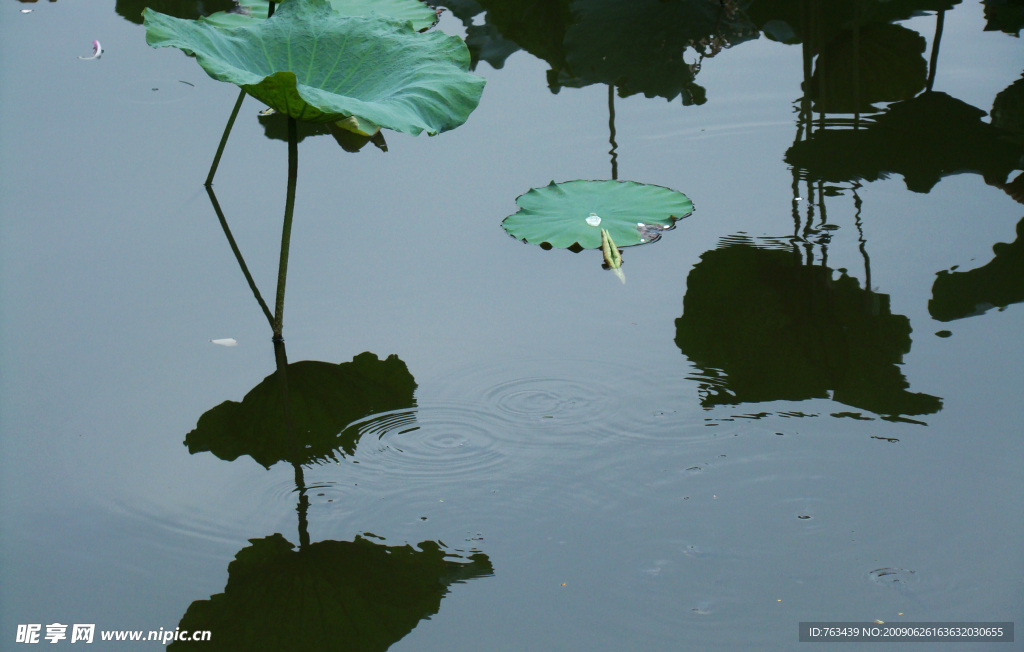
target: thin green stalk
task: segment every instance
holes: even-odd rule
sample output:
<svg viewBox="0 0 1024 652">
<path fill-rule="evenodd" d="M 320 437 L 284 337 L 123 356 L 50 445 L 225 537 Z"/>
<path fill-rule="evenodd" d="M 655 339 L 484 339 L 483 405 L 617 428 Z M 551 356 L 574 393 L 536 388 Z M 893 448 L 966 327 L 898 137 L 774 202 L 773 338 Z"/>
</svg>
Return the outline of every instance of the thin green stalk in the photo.
<svg viewBox="0 0 1024 652">
<path fill-rule="evenodd" d="M 237 116 L 246 93 L 245 91 L 240 89 L 239 95 L 224 131 L 206 181 L 204 185 L 210 187 L 217 169 L 235 120 Z"/>
<path fill-rule="evenodd" d="M 276 2 L 272 1 L 269 2 L 268 14 L 268 18 L 272 16 L 274 16 L 273 15 L 275 11 Z"/>
<path fill-rule="evenodd" d="M 297 150 L 297 124 L 294 118 L 288 117 L 288 182 L 284 220 L 280 255 L 274 326 L 274 339 L 282 340 L 284 303 L 291 228 L 294 209 L 298 159 Z"/>
<path fill-rule="evenodd" d="M 229 228 L 222 210 L 211 185 L 206 186 L 209 197 L 233 252 L 250 287 L 255 297 L 268 320 L 272 329 L 274 326 L 274 318 L 260 293 Z"/>
</svg>

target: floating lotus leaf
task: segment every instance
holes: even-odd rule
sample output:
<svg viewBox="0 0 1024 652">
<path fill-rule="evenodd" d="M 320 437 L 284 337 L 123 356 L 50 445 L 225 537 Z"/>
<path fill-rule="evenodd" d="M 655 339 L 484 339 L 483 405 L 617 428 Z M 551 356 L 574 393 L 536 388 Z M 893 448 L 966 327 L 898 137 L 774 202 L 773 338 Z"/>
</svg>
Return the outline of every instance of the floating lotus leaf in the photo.
<svg viewBox="0 0 1024 652">
<path fill-rule="evenodd" d="M 179 625 L 183 631 L 211 631 L 210 641 L 174 641 L 168 650 L 244 650 L 248 652 L 274 650 L 384 652 L 414 629 L 419 622 L 438 613 L 451 585 L 494 575 L 493 565 L 484 553 L 474 553 L 465 557 L 450 552 L 433 541 L 420 542 L 418 551 L 411 546 L 388 546 L 356 536 L 354 541 L 321 541 L 297 549 L 279 533 L 268 537 L 250 540 L 251 545 L 239 551 L 228 567 L 228 579 L 224 592 L 190 604 Z"/>
<path fill-rule="evenodd" d="M 147 42 L 154 47 L 177 47 L 193 55 L 212 78 L 236 84 L 277 111 L 306 122 L 334 122 L 353 116 L 388 129 L 416 135 L 425 130 L 431 135 L 461 126 L 478 104 L 485 81 L 468 73 L 469 53 L 461 39 L 437 32 L 417 33 L 409 24 L 383 18 L 344 16 L 333 10 L 327 0 L 288 0 L 277 9 L 273 17 L 244 27 L 220 28 L 202 22 L 177 19 L 146 9 Z"/>
<path fill-rule="evenodd" d="M 533 189 L 516 199 L 520 210 L 503 221 L 502 226 L 511 235 L 528 243 L 557 248 L 570 248 L 574 246 L 585 249 L 601 248 L 601 230 L 606 229 L 619 248 L 654 241 L 662 231 L 672 227 L 675 221 L 691 215 L 694 205 L 683 193 L 660 186 L 613 180 L 596 181 L 576 180 Z"/>
<path fill-rule="evenodd" d="M 245 395 L 241 402 L 226 401 L 204 413 L 199 419 L 196 428 L 186 436 L 185 443 L 191 454 L 208 451 L 223 460 L 231 461 L 242 455 L 248 455 L 267 468 L 280 461 L 304 464 L 335 458 L 335 451 L 350 455 L 355 452 L 361 432 L 349 424 L 373 414 L 414 407 L 416 383 L 404 362 L 393 355 L 382 361 L 374 354 L 366 352 L 343 364 L 312 361 L 292 362 L 286 366 L 290 410 L 295 442 L 289 434 L 286 409 L 278 373 L 271 374 Z M 411 422 L 411 415 L 396 415 L 393 424 Z"/>
<path fill-rule="evenodd" d="M 409 21 L 417 32 L 428 29 L 436 23 L 437 15 L 435 11 L 418 0 L 328 0 L 333 9 L 343 15 L 369 17 L 372 12 L 403 22 Z M 269 0 L 240 0 L 234 9 L 214 13 L 201 20 L 217 27 L 237 27 L 251 24 L 256 21 L 267 19 L 269 11 Z"/>
</svg>

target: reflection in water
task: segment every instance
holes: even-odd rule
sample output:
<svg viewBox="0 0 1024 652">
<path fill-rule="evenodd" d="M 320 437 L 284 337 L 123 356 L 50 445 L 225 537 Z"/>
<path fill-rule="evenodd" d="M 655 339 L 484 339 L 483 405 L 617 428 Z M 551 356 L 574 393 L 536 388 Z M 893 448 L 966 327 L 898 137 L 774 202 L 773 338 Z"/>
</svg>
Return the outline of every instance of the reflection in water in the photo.
<svg viewBox="0 0 1024 652">
<path fill-rule="evenodd" d="M 927 193 L 944 176 L 966 172 L 978 173 L 993 183 L 1003 183 L 1013 170 L 1020 167 L 1024 148 L 1005 130 L 982 121 L 985 112 L 941 92 L 926 92 L 910 100 L 893 104 L 878 117 L 865 120 L 861 129 L 837 128 L 816 130 L 808 140 L 796 143 L 786 154 L 786 162 L 805 171 L 809 178 L 835 182 L 857 180 L 875 181 L 894 173 L 902 174 L 909 190 Z M 846 126 L 839 122 L 829 126 Z"/>
<path fill-rule="evenodd" d="M 757 14 L 768 5 L 755 5 L 750 13 L 762 21 L 789 20 L 804 50 L 804 85 L 797 139 L 784 158 L 806 179 L 831 182 L 874 181 L 898 172 L 910 190 L 927 193 L 942 177 L 965 172 L 980 173 L 990 185 L 1003 185 L 1011 171 L 1021 168 L 1024 140 L 1009 124 L 1015 120 L 997 121 L 994 107 L 992 123 L 983 122 L 986 112 L 941 92 L 934 92 L 945 11 L 957 3 L 890 2 L 885 7 L 876 2 L 853 2 L 781 4 L 775 12 Z M 890 22 L 909 17 L 914 9 L 938 10 L 929 64 L 924 61 L 925 41 L 920 34 Z M 860 114 L 878 112 L 875 103 L 893 102 L 879 114 L 863 121 Z M 1003 93 L 1012 96 L 1013 85 Z M 816 123 L 811 112 L 820 113 Z M 852 119 L 834 114 L 852 114 Z"/>
<path fill-rule="evenodd" d="M 615 120 L 614 97 L 614 85 L 609 85 L 608 94 L 609 116 L 609 142 L 611 146 L 609 153 L 611 157 L 611 179 L 618 180 L 617 145 L 615 138 Z"/>
<path fill-rule="evenodd" d="M 381 362 L 373 353 L 362 353 L 350 362 L 337 365 L 320 362 L 288 363 L 283 340 L 274 340 L 277 371 L 251 390 L 241 403 L 227 401 L 205 413 L 185 440 L 191 454 L 208 450 L 226 461 L 247 454 L 266 467 L 284 459 L 293 466 L 298 502 L 298 549 L 280 534 L 250 540 L 252 545 L 238 552 L 228 569 L 228 581 L 224 592 L 192 603 L 179 624 L 180 631 L 211 631 L 211 642 L 173 642 L 171 649 L 201 648 L 232 650 L 342 650 L 383 652 L 415 628 L 419 621 L 437 613 L 450 584 L 494 574 L 488 557 L 480 552 L 462 557 L 429 540 L 412 546 L 387 546 L 358 536 L 352 541 L 310 542 L 308 519 L 309 499 L 302 465 L 333 457 L 336 450 L 352 455 L 364 428 L 349 425 L 374 413 L 413 407 L 416 385 L 405 364 L 394 355 Z M 388 425 L 408 428 L 413 418 L 409 411 Z"/>
<path fill-rule="evenodd" d="M 1018 0 L 983 0 L 986 22 L 985 31 L 1001 31 L 1018 37 L 1024 26 L 1024 4 Z"/>
<path fill-rule="evenodd" d="M 211 630 L 210 642 L 174 642 L 169 649 L 240 650 L 275 650 L 383 652 L 414 629 L 420 621 L 437 613 L 450 585 L 493 575 L 493 568 L 487 556 L 478 552 L 466 559 L 445 551 L 434 541 L 419 542 L 417 550 L 410 546 L 387 546 L 356 535 L 353 541 L 323 541 L 296 548 L 280 534 L 251 540 L 251 545 L 239 551 L 228 567 L 228 580 L 224 592 L 192 603 L 178 625 L 182 631 Z"/>
<path fill-rule="evenodd" d="M 115 12 L 132 23 L 143 24 L 143 10 L 148 7 L 158 12 L 178 18 L 193 20 L 220 11 L 226 11 L 234 7 L 235 3 L 231 0 L 116 0 Z"/>
<path fill-rule="evenodd" d="M 267 469 L 279 461 L 306 464 L 335 458 L 335 452 L 352 455 L 367 424 L 349 425 L 373 414 L 416 407 L 414 392 L 417 384 L 404 363 L 394 354 L 383 360 L 368 352 L 358 355 L 350 362 L 336 364 L 314 361 L 290 363 L 283 359 L 284 345 L 282 341 L 277 346 L 281 356 L 277 370 L 245 395 L 241 402 L 226 401 L 203 414 L 194 430 L 187 435 L 185 441 L 190 453 L 209 451 L 221 459 L 232 460 L 247 454 Z M 389 424 L 388 430 L 409 428 L 415 417 L 410 410 Z M 289 407 L 294 437 L 288 436 Z M 286 384 L 289 400 L 282 393 L 282 383 Z"/>
<path fill-rule="evenodd" d="M 981 314 L 992 308 L 1001 308 L 1014 303 L 1024 302 L 1024 218 L 1016 226 L 1017 239 L 1011 244 L 999 243 L 993 247 L 995 258 L 982 267 L 965 272 L 953 271 L 940 271 L 932 287 L 932 297 L 928 304 L 929 312 L 934 319 L 945 322 Z"/>
<path fill-rule="evenodd" d="M 282 460 L 292 464 L 298 500 L 298 549 L 279 533 L 250 541 L 251 545 L 238 552 L 228 568 L 228 581 L 224 592 L 192 603 L 179 623 L 180 632 L 210 631 L 211 641 L 174 641 L 169 649 L 240 650 L 336 650 L 382 652 L 411 632 L 421 620 L 437 614 L 450 585 L 494 574 L 488 556 L 473 550 L 460 556 L 429 540 L 412 546 L 387 546 L 356 535 L 353 541 L 310 541 L 308 517 L 309 503 L 303 465 L 354 453 L 363 433 L 382 435 L 392 429 L 413 430 L 416 382 L 397 355 L 382 360 L 368 351 L 343 364 L 309 361 L 289 363 L 280 327 L 283 312 L 284 276 L 280 277 L 276 317 L 263 299 L 238 248 L 211 185 L 207 184 L 208 195 L 238 263 L 268 322 L 275 327 L 274 347 L 277 370 L 248 392 L 241 402 L 227 401 L 204 413 L 185 440 L 191 454 L 208 451 L 229 462 L 246 454 L 267 468 Z M 282 257 L 286 256 L 287 240 L 282 241 Z M 294 134 L 295 120 L 285 127 Z M 296 138 L 291 137 L 290 148 L 294 152 Z"/>
<path fill-rule="evenodd" d="M 911 346 L 909 319 L 890 313 L 889 296 L 861 288 L 857 280 L 843 272 L 835 279 L 833 270 L 822 264 L 805 263 L 797 249 L 760 245 L 743 236 L 731 237 L 721 248 L 704 253 L 688 277 L 683 316 L 676 320 L 676 345 L 700 370 L 701 403 L 705 407 L 752 402 L 825 398 L 892 418 L 936 413 L 943 406 L 940 398 L 907 391 L 908 385 L 898 366 Z"/>
<path fill-rule="evenodd" d="M 694 81 L 704 58 L 713 57 L 724 49 L 758 36 L 758 31 L 741 10 L 749 3 L 736 0 L 713 2 L 706 0 L 633 0 L 627 3 L 614 0 L 450 0 L 444 2 L 467 26 L 467 42 L 475 64 L 484 59 L 497 68 L 502 67 L 505 58 L 520 47 L 552 66 L 547 75 L 549 87 L 556 93 L 563 87 L 577 88 L 593 84 L 617 85 L 621 97 L 642 93 L 647 97 L 682 98 L 684 105 L 705 103 L 705 91 Z M 484 11 L 486 15 L 484 25 L 473 25 L 474 17 Z M 683 56 L 687 49 L 692 49 L 690 64 Z"/>
</svg>

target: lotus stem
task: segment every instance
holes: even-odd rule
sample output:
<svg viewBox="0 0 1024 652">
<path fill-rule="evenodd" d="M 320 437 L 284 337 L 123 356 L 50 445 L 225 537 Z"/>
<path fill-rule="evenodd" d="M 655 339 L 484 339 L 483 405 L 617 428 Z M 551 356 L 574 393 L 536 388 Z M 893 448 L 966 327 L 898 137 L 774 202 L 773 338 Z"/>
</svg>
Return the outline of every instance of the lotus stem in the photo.
<svg viewBox="0 0 1024 652">
<path fill-rule="evenodd" d="M 294 208 L 297 177 L 298 156 L 297 151 L 297 124 L 294 118 L 288 117 L 288 183 L 280 255 L 274 325 L 274 340 L 282 340 L 284 303 L 291 228 Z"/>
<path fill-rule="evenodd" d="M 929 66 L 929 71 L 926 89 L 929 93 L 932 91 L 936 75 L 940 44 L 943 31 L 945 10 L 939 10 L 936 21 L 936 28 L 931 50 Z"/>
<path fill-rule="evenodd" d="M 224 131 L 206 181 L 204 185 L 209 188 L 211 186 L 230 133 L 243 101 L 246 94 L 245 90 L 240 90 L 240 92 Z"/>
<path fill-rule="evenodd" d="M 268 320 L 271 328 L 274 328 L 274 318 L 257 287 L 254 280 L 234 239 L 218 201 L 211 185 L 207 184 L 206 189 L 230 246 L 255 297 Z"/>
<path fill-rule="evenodd" d="M 274 14 L 276 2 L 272 1 L 269 2 L 268 13 L 268 18 L 270 18 Z"/>
</svg>

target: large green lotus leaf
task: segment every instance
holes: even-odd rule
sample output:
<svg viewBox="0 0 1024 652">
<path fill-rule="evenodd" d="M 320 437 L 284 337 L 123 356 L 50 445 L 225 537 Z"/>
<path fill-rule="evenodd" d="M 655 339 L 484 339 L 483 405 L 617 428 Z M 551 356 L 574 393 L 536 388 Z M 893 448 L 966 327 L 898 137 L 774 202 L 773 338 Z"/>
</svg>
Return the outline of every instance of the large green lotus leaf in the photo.
<svg viewBox="0 0 1024 652">
<path fill-rule="evenodd" d="M 173 641 L 168 650 L 245 651 L 290 651 L 385 652 L 423 621 L 438 613 L 451 585 L 494 575 L 493 565 L 483 552 L 464 557 L 450 552 L 431 540 L 418 543 L 419 551 L 411 546 L 387 546 L 356 535 L 354 541 L 321 541 L 297 549 L 280 534 L 249 541 L 253 544 L 239 551 L 228 567 L 228 579 L 224 592 L 192 603 L 178 625 L 185 631 L 211 631 L 210 641 Z"/>
<path fill-rule="evenodd" d="M 619 248 L 656 240 L 657 232 L 671 227 L 675 221 L 691 215 L 693 208 L 692 201 L 683 193 L 659 186 L 612 180 L 596 181 L 576 180 L 532 189 L 515 200 L 520 210 L 503 221 L 502 226 L 511 235 L 528 243 L 560 248 L 578 247 L 588 249 L 601 248 L 601 229 L 607 229 Z M 593 215 L 601 219 L 587 221 Z"/>
<path fill-rule="evenodd" d="M 416 31 L 427 30 L 437 22 L 437 12 L 418 0 L 328 0 L 333 9 L 343 15 L 369 17 L 372 12 L 397 20 L 410 22 Z M 234 9 L 214 13 L 200 20 L 219 27 L 236 27 L 248 25 L 268 17 L 269 9 L 269 0 L 240 0 Z"/>
<path fill-rule="evenodd" d="M 304 464 L 336 458 L 334 453 L 353 454 L 363 431 L 351 424 L 370 415 L 414 407 L 416 383 L 404 362 L 393 355 L 382 361 L 374 354 L 366 352 L 341 365 L 311 360 L 287 364 L 288 404 L 286 408 L 278 371 L 270 375 L 248 393 L 241 402 L 226 401 L 204 413 L 199 419 L 196 428 L 187 435 L 184 442 L 191 454 L 208 451 L 223 460 L 231 461 L 246 454 L 267 468 L 280 461 Z M 411 415 L 391 415 L 392 425 L 411 422 Z M 295 441 L 289 433 L 285 409 L 290 411 Z"/>
<path fill-rule="evenodd" d="M 334 122 L 353 115 L 385 128 L 416 135 L 425 130 L 431 135 L 460 126 L 478 105 L 485 81 L 468 73 L 469 53 L 460 38 L 438 32 L 418 33 L 408 24 L 378 17 L 343 16 L 334 11 L 326 0 L 291 0 L 281 5 L 272 18 L 243 27 L 222 28 L 196 21 L 180 20 L 146 9 L 147 42 L 154 47 L 177 47 L 194 56 L 211 77 L 234 84 L 281 113 L 309 122 Z"/>
</svg>

